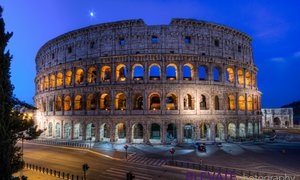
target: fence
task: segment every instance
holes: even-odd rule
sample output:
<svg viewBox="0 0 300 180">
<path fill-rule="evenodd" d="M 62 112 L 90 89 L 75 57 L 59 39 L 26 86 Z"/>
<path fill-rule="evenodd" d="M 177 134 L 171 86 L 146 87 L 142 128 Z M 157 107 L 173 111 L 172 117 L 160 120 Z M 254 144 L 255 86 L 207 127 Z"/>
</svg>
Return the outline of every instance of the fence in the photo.
<svg viewBox="0 0 300 180">
<path fill-rule="evenodd" d="M 31 142 L 43 144 L 53 145 L 66 146 L 74 147 L 83 148 L 90 148 L 94 147 L 90 144 L 84 143 L 64 141 L 47 140 L 34 139 L 36 140 L 32 140 L 28 141 Z"/>
<path fill-rule="evenodd" d="M 208 165 L 204 165 L 200 163 L 195 163 L 182 161 L 172 160 L 174 161 L 170 161 L 166 162 L 166 165 L 184 168 L 199 170 L 213 172 L 221 173 L 226 174 L 234 174 L 240 176 L 248 177 L 253 176 L 258 176 L 256 177 L 262 176 L 266 177 L 267 176 L 281 176 L 282 174 L 267 172 L 260 172 L 247 170 L 234 168 L 228 168 L 217 166 Z"/>
<path fill-rule="evenodd" d="M 83 180 L 83 177 L 81 176 L 76 175 L 57 170 L 43 167 L 36 165 L 28 163 L 25 163 L 25 168 L 31 170 L 48 175 L 56 177 L 61 179 L 72 180 Z"/>
</svg>

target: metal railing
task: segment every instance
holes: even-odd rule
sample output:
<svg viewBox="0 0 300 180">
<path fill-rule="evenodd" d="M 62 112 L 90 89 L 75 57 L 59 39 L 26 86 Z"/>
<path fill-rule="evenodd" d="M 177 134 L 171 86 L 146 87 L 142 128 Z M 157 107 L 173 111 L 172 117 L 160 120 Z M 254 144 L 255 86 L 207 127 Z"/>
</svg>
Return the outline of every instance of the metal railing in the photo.
<svg viewBox="0 0 300 180">
<path fill-rule="evenodd" d="M 50 145 L 67 146 L 71 147 L 84 148 L 92 148 L 93 146 L 89 143 L 71 142 L 73 141 L 64 141 L 48 140 L 44 140 L 37 139 L 33 140 L 28 141 L 30 142 L 44 144 Z"/>
<path fill-rule="evenodd" d="M 25 163 L 25 168 L 33 171 L 47 175 L 53 176 L 61 179 L 72 180 L 83 180 L 83 177 L 81 176 L 75 175 L 70 173 L 66 173 L 66 172 L 54 169 L 44 167 L 29 163 Z"/>
</svg>

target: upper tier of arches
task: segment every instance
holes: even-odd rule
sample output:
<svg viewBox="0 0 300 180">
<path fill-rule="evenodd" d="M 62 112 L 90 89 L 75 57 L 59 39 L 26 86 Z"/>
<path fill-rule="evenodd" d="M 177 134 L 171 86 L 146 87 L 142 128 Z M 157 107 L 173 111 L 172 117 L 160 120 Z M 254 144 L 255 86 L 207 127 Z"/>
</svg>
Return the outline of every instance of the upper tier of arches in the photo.
<svg viewBox="0 0 300 180">
<path fill-rule="evenodd" d="M 98 85 L 103 84 L 105 85 L 118 83 L 123 84 L 138 83 L 142 84 L 153 83 L 197 83 L 223 85 L 234 86 L 242 88 L 257 88 L 256 71 L 248 68 L 226 65 L 208 64 L 188 62 L 186 63 L 177 63 L 171 62 L 164 64 L 160 62 L 155 63 L 117 63 L 98 64 L 82 66 L 83 65 L 78 66 L 75 64 L 69 68 L 62 67 L 38 75 L 36 79 L 36 92 L 39 93 L 46 91 L 77 86 L 79 87 L 89 85 Z"/>
</svg>

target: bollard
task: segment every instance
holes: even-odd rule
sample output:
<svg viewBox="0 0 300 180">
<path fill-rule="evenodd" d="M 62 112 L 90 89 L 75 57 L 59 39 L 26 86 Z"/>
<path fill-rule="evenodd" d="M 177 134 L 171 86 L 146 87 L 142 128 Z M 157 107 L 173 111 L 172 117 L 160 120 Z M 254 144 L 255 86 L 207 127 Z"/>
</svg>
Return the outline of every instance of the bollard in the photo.
<svg viewBox="0 0 300 180">
<path fill-rule="evenodd" d="M 76 180 L 79 180 L 79 176 L 78 177 L 77 175 Z"/>
<path fill-rule="evenodd" d="M 49 169 L 47 167 L 46 169 L 46 173 L 48 174 L 49 173 Z"/>
<path fill-rule="evenodd" d="M 50 169 L 50 175 L 52 175 L 53 171 L 54 170 Z"/>
<path fill-rule="evenodd" d="M 63 180 L 65 177 L 65 173 L 63 171 L 62 176 Z"/>
<path fill-rule="evenodd" d="M 54 175 L 56 178 L 56 170 L 54 170 Z"/>
<path fill-rule="evenodd" d="M 67 175 L 67 180 L 69 180 L 69 173 L 67 173 L 67 174 L 66 177 Z"/>
<path fill-rule="evenodd" d="M 72 177 L 71 179 L 74 180 L 74 175 L 72 174 L 71 178 Z"/>
<path fill-rule="evenodd" d="M 58 178 L 59 176 L 59 179 L 61 174 L 59 170 L 58 172 Z"/>
<path fill-rule="evenodd" d="M 42 172 L 45 173 L 45 168 L 43 166 Z"/>
</svg>

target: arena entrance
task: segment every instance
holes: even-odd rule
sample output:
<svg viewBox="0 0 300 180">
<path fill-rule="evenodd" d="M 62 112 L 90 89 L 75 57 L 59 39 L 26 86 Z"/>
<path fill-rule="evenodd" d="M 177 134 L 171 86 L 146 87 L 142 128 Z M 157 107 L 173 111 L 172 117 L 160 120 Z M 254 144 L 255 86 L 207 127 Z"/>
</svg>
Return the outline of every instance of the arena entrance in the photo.
<svg viewBox="0 0 300 180">
<path fill-rule="evenodd" d="M 115 136 L 115 142 L 118 143 L 126 143 L 126 128 L 124 123 L 119 123 L 116 125 Z"/>
<path fill-rule="evenodd" d="M 204 123 L 200 125 L 200 139 L 203 140 L 210 140 L 210 136 L 211 132 L 209 124 L 204 124 Z"/>
<path fill-rule="evenodd" d="M 62 138 L 67 139 L 71 139 L 71 125 L 70 127 L 69 123 L 65 123 L 64 126 L 64 137 Z"/>
<path fill-rule="evenodd" d="M 215 141 L 219 142 L 223 142 L 225 139 L 225 132 L 224 125 L 221 123 L 217 123 L 217 125 L 215 127 L 216 136 L 215 137 Z"/>
<path fill-rule="evenodd" d="M 234 139 L 236 138 L 236 125 L 233 123 L 229 123 L 228 126 L 228 139 L 231 139 L 229 138 Z"/>
<path fill-rule="evenodd" d="M 167 132 L 166 142 L 170 143 L 176 141 L 177 139 L 177 129 L 175 124 L 174 123 L 170 123 L 169 125 L 168 123 Z"/>
<path fill-rule="evenodd" d="M 74 139 L 78 140 L 82 140 L 82 127 L 80 123 L 76 123 L 74 126 L 74 132 L 73 136 L 74 134 Z"/>
<path fill-rule="evenodd" d="M 89 123 L 86 128 L 86 140 L 96 141 L 95 140 L 95 136 L 96 128 L 94 124 L 93 123 Z"/>
<path fill-rule="evenodd" d="M 191 124 L 186 124 L 185 126 L 184 124 L 183 131 L 183 141 L 186 143 L 190 143 L 194 142 L 195 132 L 195 127 Z"/>
<path fill-rule="evenodd" d="M 135 143 L 143 143 L 143 127 L 139 122 L 138 124 L 134 124 L 132 127 L 132 142 Z"/>
<path fill-rule="evenodd" d="M 152 123 L 154 124 L 151 124 L 151 128 L 150 137 L 149 141 L 152 143 L 161 143 L 160 129 L 160 125 L 156 123 Z"/>
<path fill-rule="evenodd" d="M 60 123 L 56 123 L 56 132 L 55 136 L 56 138 L 60 138 L 61 136 L 61 127 Z"/>
<path fill-rule="evenodd" d="M 100 134 L 99 132 L 100 136 L 100 142 L 110 142 L 110 137 L 109 128 L 107 124 L 105 123 L 101 125 L 100 128 Z"/>
</svg>

